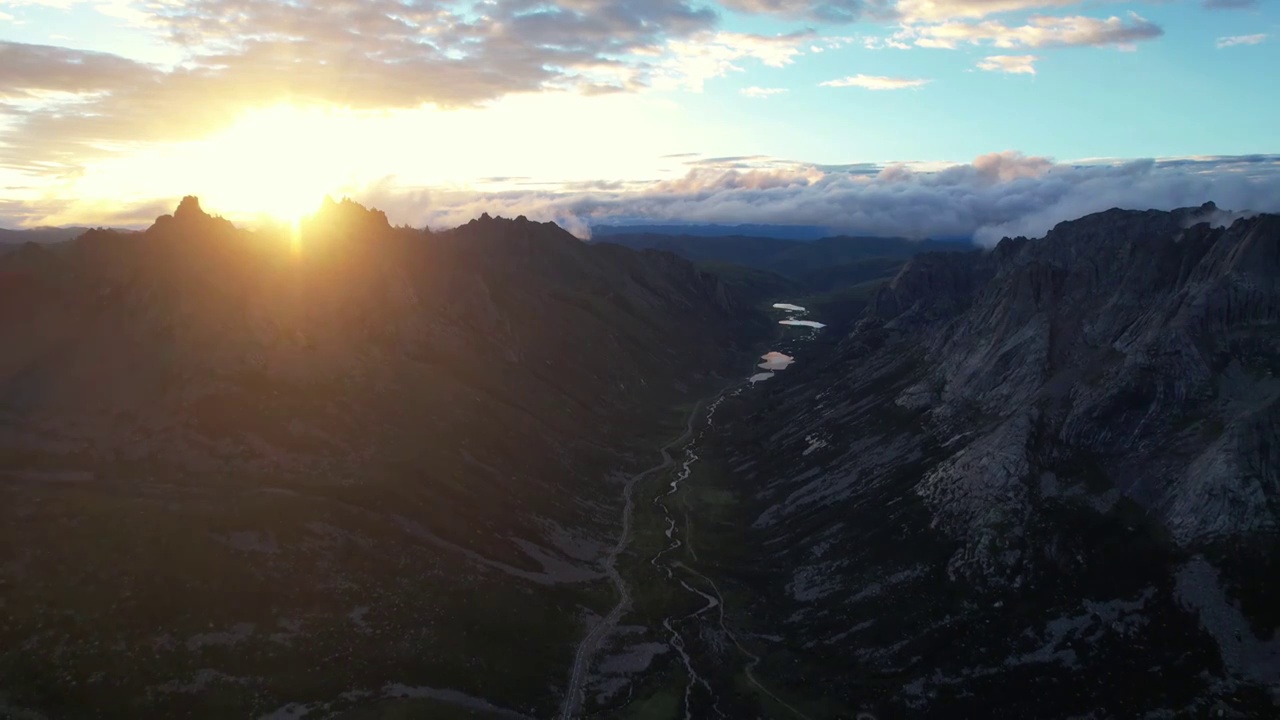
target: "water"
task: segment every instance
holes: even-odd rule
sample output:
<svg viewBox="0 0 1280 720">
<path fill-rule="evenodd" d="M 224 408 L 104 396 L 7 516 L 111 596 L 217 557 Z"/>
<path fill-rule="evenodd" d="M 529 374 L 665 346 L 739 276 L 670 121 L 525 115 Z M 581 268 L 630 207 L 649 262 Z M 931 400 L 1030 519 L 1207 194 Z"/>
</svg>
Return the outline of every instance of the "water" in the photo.
<svg viewBox="0 0 1280 720">
<path fill-rule="evenodd" d="M 799 320 L 790 319 L 779 321 L 779 324 L 789 326 L 808 327 L 816 329 L 820 329 L 826 327 L 826 325 L 819 322 L 807 320 Z"/>
<path fill-rule="evenodd" d="M 749 379 L 750 383 L 754 384 L 758 382 L 764 381 L 774 377 L 775 373 L 773 372 L 764 372 L 752 375 Z"/>
<path fill-rule="evenodd" d="M 758 365 L 758 367 L 767 370 L 773 371 L 786 369 L 791 364 L 795 362 L 793 357 L 777 351 L 772 351 L 760 357 L 765 361 Z"/>
<path fill-rule="evenodd" d="M 806 312 L 806 308 L 797 305 L 786 303 L 774 303 L 772 307 L 790 312 Z"/>
</svg>

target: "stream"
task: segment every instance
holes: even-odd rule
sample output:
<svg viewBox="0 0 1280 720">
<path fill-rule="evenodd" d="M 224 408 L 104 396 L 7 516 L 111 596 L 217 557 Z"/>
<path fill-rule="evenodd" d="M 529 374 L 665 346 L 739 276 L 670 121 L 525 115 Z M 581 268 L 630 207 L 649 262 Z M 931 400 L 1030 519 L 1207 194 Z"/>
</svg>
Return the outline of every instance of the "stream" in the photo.
<svg viewBox="0 0 1280 720">
<path fill-rule="evenodd" d="M 660 511 L 668 544 L 649 560 L 661 577 L 699 600 L 700 607 L 691 613 L 667 616 L 661 622 L 666 642 L 679 658 L 687 674 L 682 703 L 683 720 L 706 717 L 729 718 L 721 708 L 721 699 L 710 681 L 699 672 L 685 638 L 702 634 L 706 626 L 718 630 L 746 661 L 745 678 L 757 689 L 802 720 L 809 720 L 805 715 L 779 698 L 757 680 L 753 672 L 760 659 L 743 646 L 726 622 L 723 596 L 714 581 L 678 559 L 674 552 L 685 547 L 690 562 L 698 559 L 691 543 L 686 547 L 690 524 L 687 510 L 681 516 L 683 527 L 672 508 L 673 498 L 692 474 L 694 465 L 699 461 L 700 443 L 714 427 L 717 411 L 725 400 L 739 395 L 764 379 L 771 378 L 795 362 L 795 357 L 780 351 L 771 351 L 762 356 L 758 368 L 767 371 L 753 375 L 744 382 L 722 392 L 707 406 L 701 419 L 697 407 L 689 414 L 684 434 L 661 450 L 662 462 L 629 478 L 625 486 L 620 538 L 605 559 L 605 570 L 619 592 L 619 601 L 610 614 L 592 628 L 578 646 L 560 716 L 564 720 L 577 716 L 585 699 L 584 690 L 593 659 L 603 640 L 615 630 L 632 603 L 632 588 L 617 570 L 617 558 L 625 552 L 632 536 L 633 490 L 644 477 L 676 465 L 671 450 L 682 443 L 679 465 L 672 478 L 651 501 Z M 820 323 L 798 319 L 805 311 L 803 307 L 779 302 L 774 307 L 787 313 L 781 325 L 812 328 L 814 332 L 824 326 Z M 695 702 L 700 711 L 695 715 Z"/>
</svg>

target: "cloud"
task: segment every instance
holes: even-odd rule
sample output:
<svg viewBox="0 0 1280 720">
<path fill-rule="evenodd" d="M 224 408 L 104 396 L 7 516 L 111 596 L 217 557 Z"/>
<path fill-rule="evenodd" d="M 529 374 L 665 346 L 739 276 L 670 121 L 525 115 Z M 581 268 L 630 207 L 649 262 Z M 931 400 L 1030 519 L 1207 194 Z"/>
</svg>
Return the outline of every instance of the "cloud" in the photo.
<svg viewBox="0 0 1280 720">
<path fill-rule="evenodd" d="M 728 9 L 746 13 L 771 15 L 788 19 L 815 21 L 829 23 L 849 23 L 865 19 L 884 19 L 893 15 L 890 0 L 720 0 L 721 4 Z"/>
<path fill-rule="evenodd" d="M 1258 6 L 1258 0 L 1203 0 L 1201 5 L 1207 9 L 1250 9 Z"/>
<path fill-rule="evenodd" d="M 111 54 L 81 51 L 61 47 L 0 41 L 0 100 L 11 100 L 17 98 L 37 97 L 42 93 L 88 93 L 112 89 L 123 83 L 138 82 L 155 78 L 157 71 L 149 66 Z"/>
<path fill-rule="evenodd" d="M 1127 49 L 1139 41 L 1153 39 L 1163 35 L 1162 28 L 1135 14 L 1131 14 L 1128 20 L 1113 16 L 1104 20 L 1082 16 L 1062 17 L 1032 16 L 1023 26 L 1008 26 L 999 21 L 955 22 L 924 26 L 907 26 L 894 35 L 897 39 L 913 41 L 917 46 L 954 49 L 959 43 L 986 44 L 1000 48 L 1027 47 L 1032 48 L 1095 46 L 1116 46 Z"/>
<path fill-rule="evenodd" d="M 977 63 L 978 69 L 1014 74 L 1036 74 L 1034 63 L 1040 59 L 1037 55 L 993 55 L 985 58 Z"/>
<path fill-rule="evenodd" d="M 55 166 L 66 174 L 116 147 L 204 138 L 229 126 L 244 110 L 281 104 L 334 106 L 356 110 L 410 109 L 430 105 L 446 109 L 482 106 L 511 95 L 550 92 L 593 94 L 659 89 L 701 91 L 706 81 L 744 70 L 748 62 L 783 68 L 807 52 L 839 46 L 845 40 L 821 37 L 811 29 L 776 36 L 717 30 L 718 13 L 701 0 L 385 0 L 314 2 L 291 0 L 162 0 L 130 4 L 93 0 L 182 55 L 182 62 L 170 67 L 144 65 L 118 55 L 0 41 L 0 103 L 0 151 L 0 167 L 40 174 Z M 855 5 L 834 0 L 810 5 L 819 15 Z M 26 103 L 12 102 L 19 89 Z"/>
<path fill-rule="evenodd" d="M 698 92 L 702 91 L 706 81 L 744 70 L 738 63 L 744 60 L 753 60 L 769 67 L 781 68 L 791 64 L 816 41 L 827 43 L 832 41 L 819 39 L 813 31 L 806 30 L 792 33 L 772 36 L 724 31 L 700 33 L 685 39 L 671 41 L 666 47 L 666 58 L 656 63 L 651 82 L 654 87 L 669 89 L 677 88 Z"/>
<path fill-rule="evenodd" d="M 697 165 L 681 178 L 663 182 L 586 184 L 573 188 L 535 188 L 488 192 L 427 188 L 404 188 L 392 177 L 348 193 L 356 200 L 386 211 L 392 222 L 437 228 L 459 225 L 483 213 L 556 222 L 584 238 L 591 224 L 615 222 L 689 222 L 821 225 L 848 233 L 916 237 L 971 237 L 988 246 L 1005 236 L 1040 236 L 1061 221 L 1116 207 L 1140 209 L 1197 206 L 1210 199 L 1226 210 L 1280 212 L 1280 155 L 1217 156 L 1135 160 L 1102 159 L 1070 164 L 1015 152 L 982 155 L 969 163 L 941 167 L 899 164 L 843 169 L 767 158 L 737 159 L 725 166 Z M 0 225 L 12 224 L 14 217 L 35 225 L 58 208 L 0 204 Z M 89 215 L 87 207 L 80 215 L 60 211 L 62 221 L 99 224 L 102 217 Z M 122 219 L 145 213 L 140 210 L 115 216 Z"/>
<path fill-rule="evenodd" d="M 581 235 L 592 222 L 640 221 L 817 224 L 848 232 L 917 237 L 973 237 L 987 246 L 1007 235 L 1040 236 L 1056 223 L 1113 207 L 1173 209 L 1213 200 L 1226 209 L 1280 212 L 1280 156 L 1119 161 L 1077 166 L 1011 152 L 981 156 L 970 163 L 925 173 L 906 165 L 888 165 L 875 176 L 822 171 L 801 165 L 769 171 L 722 171 L 699 167 L 682 179 L 624 193 L 466 195 L 427 191 L 370 195 L 368 199 L 394 216 L 402 212 L 418 223 L 431 219 L 433 227 L 461 223 L 483 211 L 558 221 Z"/>
<path fill-rule="evenodd" d="M 1267 39 L 1268 35 L 1264 33 L 1248 35 L 1223 37 L 1217 39 L 1216 48 L 1224 48 L 1242 45 L 1253 45 L 1258 44 Z"/>
<path fill-rule="evenodd" d="M 858 87 L 871 90 L 893 90 L 919 87 L 929 83 L 931 79 L 915 79 L 858 74 L 838 79 L 822 82 L 820 86 L 841 88 L 848 87 Z"/>
<path fill-rule="evenodd" d="M 172 67 L 147 66 L 118 55 L 8 42 L 0 43 L 0 84 L 8 101 L 20 90 L 28 99 L 48 98 L 54 92 L 76 94 L 77 112 L 67 112 L 55 102 L 0 106 L 7 119 L 0 117 L 0 166 L 36 172 L 52 163 L 72 166 L 112 145 L 195 139 L 227 127 L 245 109 L 282 103 L 331 105 L 359 110 L 416 108 L 426 104 L 447 108 L 478 106 L 513 94 L 564 91 L 587 94 L 636 90 L 656 84 L 697 89 L 704 80 L 737 69 L 735 62 L 749 58 L 777 68 L 790 62 L 810 45 L 824 43 L 809 31 L 776 37 L 714 31 L 719 15 L 698 0 L 489 0 L 475 5 L 468 0 L 339 0 L 324 3 L 289 0 L 190 0 L 186 2 L 107 3 L 108 8 L 183 57 Z"/>
<path fill-rule="evenodd" d="M 787 88 L 767 88 L 752 86 L 740 90 L 741 94 L 748 97 L 761 99 L 788 92 Z"/>
<path fill-rule="evenodd" d="M 1079 4 L 1080 0 L 900 0 L 896 5 L 898 16 L 905 22 L 937 22 L 963 18 L 979 19 L 990 15 L 1046 8 L 1064 7 Z"/>
</svg>

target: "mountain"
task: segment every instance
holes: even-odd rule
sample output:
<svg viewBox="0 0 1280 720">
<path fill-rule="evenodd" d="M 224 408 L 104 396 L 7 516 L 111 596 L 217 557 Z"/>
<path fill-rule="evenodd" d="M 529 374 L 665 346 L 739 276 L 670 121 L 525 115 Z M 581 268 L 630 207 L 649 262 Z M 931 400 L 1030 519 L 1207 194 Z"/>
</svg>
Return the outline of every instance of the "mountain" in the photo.
<svg viewBox="0 0 1280 720">
<path fill-rule="evenodd" d="M 195 717 L 1022 718 L 1274 717 L 1280 698 L 1280 476 L 1280 215 L 1253 215 L 1224 224 L 1213 204 L 1171 212 L 1112 210 L 1058 225 L 1042 239 L 1007 238 L 996 247 L 909 253 L 887 280 L 854 276 L 857 246 L 834 242 L 790 266 L 796 277 L 740 265 L 697 265 L 670 252 L 580 241 L 554 225 L 486 216 L 442 233 L 391 227 L 382 212 L 332 200 L 294 233 L 240 230 L 188 199 L 142 234 L 92 231 L 55 249 L 29 242 L 0 257 L 0 716 L 39 717 Z M 842 267 L 828 282 L 845 300 L 803 310 L 786 306 L 809 278 Z"/>
<path fill-rule="evenodd" d="M 0 246 L 7 245 L 16 245 L 31 242 L 46 244 L 64 242 L 76 238 L 91 229 L 87 227 L 40 227 L 27 229 L 10 229 L 0 228 Z"/>
<path fill-rule="evenodd" d="M 698 448 L 697 494 L 686 512 L 700 521 L 697 566 L 729 605 L 730 620 L 701 627 L 687 650 L 725 668 L 725 679 L 742 666 L 777 698 L 811 717 L 850 717 L 864 711 L 879 717 L 1273 717 L 1280 695 L 1280 587 L 1274 582 L 1280 543 L 1280 215 L 1259 215 L 1215 228 L 1210 205 L 1171 212 L 1113 210 L 1060 224 L 1041 239 L 1007 238 L 990 252 L 918 254 L 876 293 L 855 328 L 824 356 L 795 351 L 796 364 L 773 381 L 724 400 L 711 435 Z"/>
<path fill-rule="evenodd" d="M 805 241 L 818 239 L 832 234 L 829 229 L 817 226 L 805 226 L 750 224 L 727 225 L 721 224 L 638 224 L 634 225 L 591 225 L 591 238 L 597 240 L 624 235 L 637 235 L 650 234 L 670 236 L 703 237 L 750 237 Z"/>
<path fill-rule="evenodd" d="M 804 242 L 794 240 L 740 235 L 717 237 L 645 233 L 637 234 L 619 234 L 593 238 L 593 243 L 617 244 L 637 249 L 657 249 L 675 253 L 699 263 L 731 264 L 769 271 L 796 278 L 865 260 L 905 259 L 922 252 L 965 249 L 973 247 L 968 243 L 927 240 L 916 241 L 900 238 L 828 236 Z"/>
<path fill-rule="evenodd" d="M 256 716 L 285 708 L 330 709 L 395 701 L 407 687 L 423 702 L 481 703 L 543 717 L 555 709 L 584 623 L 614 602 L 598 557 L 613 538 L 624 473 L 652 463 L 658 445 L 680 432 L 689 403 L 721 386 L 765 325 L 718 280 L 672 254 L 584 244 L 555 225 L 486 216 L 443 234 L 391 228 L 382 212 L 330 201 L 293 236 L 239 229 L 188 199 L 141 234 L 91 229 L 57 252 L 32 242 L 0 258 L 0 589 L 0 711 L 27 708 L 59 718 L 98 716 L 94 707 L 129 716 Z"/>
<path fill-rule="evenodd" d="M 638 249 L 656 249 L 674 253 L 693 261 L 731 285 L 750 284 L 747 297 L 757 300 L 786 295 L 831 318 L 836 331 L 846 332 L 880 285 L 889 280 L 909 258 L 924 252 L 973 250 L 972 243 L 895 238 L 834 236 L 804 242 L 777 238 L 744 236 L 707 237 L 688 235 L 620 234 L 596 238 L 593 242 L 615 244 Z M 760 295 L 750 295 L 752 289 Z"/>
</svg>

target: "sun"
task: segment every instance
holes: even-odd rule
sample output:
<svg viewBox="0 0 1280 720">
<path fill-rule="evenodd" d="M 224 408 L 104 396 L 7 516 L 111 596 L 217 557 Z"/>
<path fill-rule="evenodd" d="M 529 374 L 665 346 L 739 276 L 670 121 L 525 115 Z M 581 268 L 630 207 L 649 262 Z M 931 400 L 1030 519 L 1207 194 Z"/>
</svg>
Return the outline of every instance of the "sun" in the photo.
<svg viewBox="0 0 1280 720">
<path fill-rule="evenodd" d="M 243 111 L 230 126 L 203 139 L 145 147 L 92 165 L 76 185 L 77 196 L 127 203 L 132 199 L 178 197 L 197 194 L 206 208 L 233 219 L 267 218 L 289 225 L 318 209 L 325 195 L 339 195 L 357 183 L 361 160 L 352 139 L 367 136 L 369 129 L 352 117 L 332 108 L 280 105 Z"/>
<path fill-rule="evenodd" d="M 319 108 L 305 109 L 284 105 L 265 109 L 247 111 L 230 129 L 206 141 L 204 162 L 199 164 L 204 170 L 211 205 L 242 213 L 266 214 L 282 222 L 293 223 L 318 208 L 324 196 L 337 190 L 343 183 L 343 153 L 337 147 L 350 129 L 342 127 L 333 114 Z"/>
</svg>

